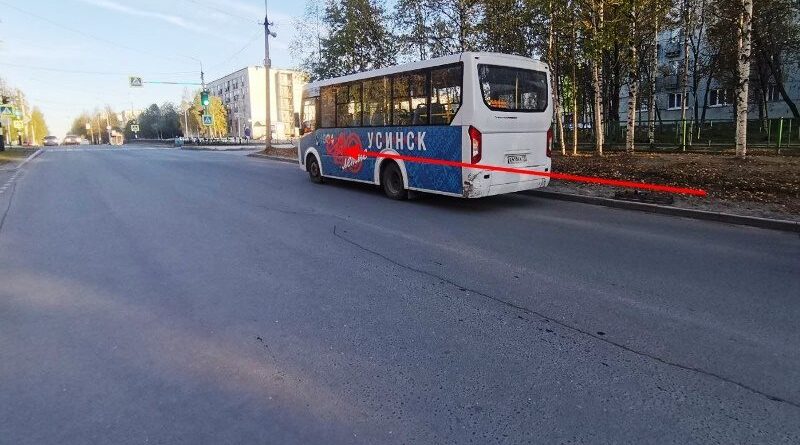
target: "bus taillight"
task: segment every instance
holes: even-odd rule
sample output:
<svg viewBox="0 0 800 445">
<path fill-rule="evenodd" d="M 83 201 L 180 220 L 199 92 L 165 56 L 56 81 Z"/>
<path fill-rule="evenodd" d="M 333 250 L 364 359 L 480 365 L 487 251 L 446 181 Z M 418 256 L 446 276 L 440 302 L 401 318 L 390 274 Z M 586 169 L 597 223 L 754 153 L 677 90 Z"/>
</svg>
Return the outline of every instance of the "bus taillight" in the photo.
<svg viewBox="0 0 800 445">
<path fill-rule="evenodd" d="M 552 152 L 554 135 L 552 127 L 550 127 L 547 132 L 546 154 L 548 158 L 552 157 Z"/>
<path fill-rule="evenodd" d="M 482 155 L 482 136 L 481 132 L 474 127 L 470 125 L 468 132 L 470 138 L 471 144 L 471 151 L 472 155 L 471 159 L 473 164 L 480 162 Z"/>
</svg>

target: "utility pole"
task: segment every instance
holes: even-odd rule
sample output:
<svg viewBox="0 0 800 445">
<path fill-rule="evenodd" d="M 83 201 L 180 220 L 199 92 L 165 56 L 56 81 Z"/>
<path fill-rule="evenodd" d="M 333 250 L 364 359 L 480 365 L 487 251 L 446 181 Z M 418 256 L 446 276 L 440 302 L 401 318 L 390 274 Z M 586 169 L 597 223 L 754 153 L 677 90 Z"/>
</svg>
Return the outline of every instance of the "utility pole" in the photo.
<svg viewBox="0 0 800 445">
<path fill-rule="evenodd" d="M 202 61 L 198 61 L 200 62 L 200 69 L 201 83 L 201 87 L 204 92 L 205 90 L 204 73 Z"/>
<path fill-rule="evenodd" d="M 265 93 L 266 99 L 265 128 L 266 126 L 265 147 L 267 150 L 271 148 L 271 115 L 270 75 L 271 63 L 269 45 L 269 37 L 277 38 L 276 34 L 269 29 L 274 24 L 269 22 L 268 15 L 268 0 L 265 0 L 265 18 L 264 22 L 265 38 L 265 58 L 264 62 L 265 72 Z"/>
<path fill-rule="evenodd" d="M 202 93 L 206 93 L 206 88 L 204 78 L 204 74 L 203 65 L 201 60 L 197 59 L 199 61 L 200 65 L 201 88 L 201 96 L 202 98 Z M 204 110 L 204 114 L 209 114 L 209 109 L 208 111 L 209 106 L 205 105 L 201 98 L 201 106 L 202 106 Z M 198 127 L 198 135 L 199 137 L 200 130 Z"/>
</svg>

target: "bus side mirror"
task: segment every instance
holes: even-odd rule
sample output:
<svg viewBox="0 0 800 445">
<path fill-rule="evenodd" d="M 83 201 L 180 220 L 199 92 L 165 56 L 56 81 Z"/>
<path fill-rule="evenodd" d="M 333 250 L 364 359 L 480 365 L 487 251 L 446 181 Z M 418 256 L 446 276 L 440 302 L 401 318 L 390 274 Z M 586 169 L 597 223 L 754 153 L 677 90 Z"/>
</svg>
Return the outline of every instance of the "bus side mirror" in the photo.
<svg viewBox="0 0 800 445">
<path fill-rule="evenodd" d="M 294 120 L 294 127 L 299 129 L 300 127 L 301 129 L 300 114 L 299 112 L 294 112 L 294 116 L 293 114 Z"/>
</svg>

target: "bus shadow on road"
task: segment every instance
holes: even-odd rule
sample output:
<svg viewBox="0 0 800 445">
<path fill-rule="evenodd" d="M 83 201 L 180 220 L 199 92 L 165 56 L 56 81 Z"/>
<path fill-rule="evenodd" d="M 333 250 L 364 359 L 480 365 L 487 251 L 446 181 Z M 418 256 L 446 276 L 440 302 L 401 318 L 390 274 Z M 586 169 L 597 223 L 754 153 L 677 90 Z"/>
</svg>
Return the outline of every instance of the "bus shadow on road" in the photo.
<svg viewBox="0 0 800 445">
<path fill-rule="evenodd" d="M 493 212 L 521 208 L 536 208 L 541 206 L 539 202 L 522 193 L 505 194 L 473 199 L 467 199 L 459 197 L 411 191 L 408 200 L 402 203 L 409 205 L 414 205 L 453 211 L 473 213 L 478 212 Z M 364 194 L 364 200 L 369 198 L 388 200 L 384 195 L 382 189 L 376 185 L 329 178 L 325 178 L 326 183 L 330 186 Z"/>
</svg>

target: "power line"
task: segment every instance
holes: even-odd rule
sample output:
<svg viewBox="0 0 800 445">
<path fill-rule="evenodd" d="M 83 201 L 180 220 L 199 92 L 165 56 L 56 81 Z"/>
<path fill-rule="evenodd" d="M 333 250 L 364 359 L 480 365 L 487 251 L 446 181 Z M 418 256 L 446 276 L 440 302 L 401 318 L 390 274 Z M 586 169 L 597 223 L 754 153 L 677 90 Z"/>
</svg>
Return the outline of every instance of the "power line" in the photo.
<svg viewBox="0 0 800 445">
<path fill-rule="evenodd" d="M 250 18 L 238 15 L 217 7 L 200 2 L 196 0 L 184 0 L 186 1 L 226 15 L 235 18 L 253 23 L 258 24 L 257 20 L 254 21 L 253 18 Z"/>
<path fill-rule="evenodd" d="M 261 32 L 260 28 L 247 42 L 244 46 L 230 56 L 224 60 L 212 66 L 210 69 L 215 70 L 220 67 L 226 64 L 242 53 L 246 49 L 255 41 L 260 38 L 262 30 Z"/>
</svg>

